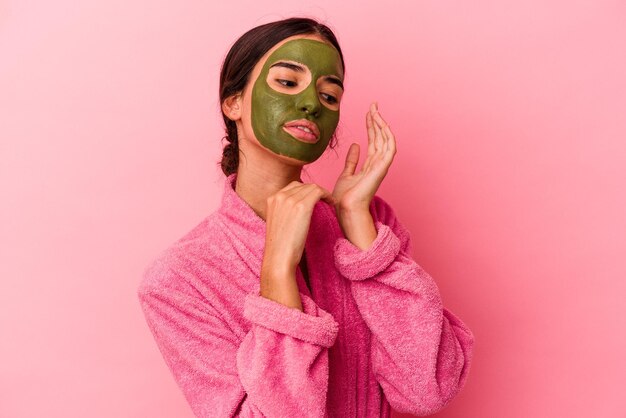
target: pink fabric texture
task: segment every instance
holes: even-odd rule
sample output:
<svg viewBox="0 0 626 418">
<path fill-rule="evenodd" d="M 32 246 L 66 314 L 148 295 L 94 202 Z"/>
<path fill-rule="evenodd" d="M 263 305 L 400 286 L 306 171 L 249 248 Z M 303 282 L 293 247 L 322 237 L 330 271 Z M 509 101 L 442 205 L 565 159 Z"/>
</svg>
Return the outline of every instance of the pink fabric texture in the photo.
<svg viewBox="0 0 626 418">
<path fill-rule="evenodd" d="M 467 380 L 473 351 L 474 335 L 461 320 L 443 306 L 436 282 L 410 257 L 411 243 L 408 231 L 402 226 L 387 203 L 376 194 L 370 207 L 378 235 L 369 249 L 361 250 L 343 236 L 333 208 L 322 200 L 315 205 L 305 246 L 311 289 L 310 293 L 300 269 L 295 272 L 303 307 L 301 311 L 260 296 L 260 272 L 265 240 L 265 223 L 234 190 L 236 173 L 226 178 L 220 207 L 154 259 L 146 269 L 138 290 L 138 297 L 147 322 L 166 363 L 197 417 L 390 417 L 390 406 L 399 412 L 425 416 L 440 411 L 461 389 Z"/>
</svg>

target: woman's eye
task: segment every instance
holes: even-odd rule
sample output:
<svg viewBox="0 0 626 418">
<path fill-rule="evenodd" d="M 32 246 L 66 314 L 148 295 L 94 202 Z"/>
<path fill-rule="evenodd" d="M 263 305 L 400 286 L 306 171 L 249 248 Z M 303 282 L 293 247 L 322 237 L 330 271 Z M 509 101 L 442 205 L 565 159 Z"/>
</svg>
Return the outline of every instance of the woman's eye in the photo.
<svg viewBox="0 0 626 418">
<path fill-rule="evenodd" d="M 284 86 L 289 87 L 294 87 L 298 84 L 297 83 L 289 80 L 280 79 L 276 79 L 276 81 Z"/>
<path fill-rule="evenodd" d="M 332 104 L 337 103 L 337 98 L 333 96 L 326 93 L 323 93 L 321 94 L 327 102 Z"/>
</svg>

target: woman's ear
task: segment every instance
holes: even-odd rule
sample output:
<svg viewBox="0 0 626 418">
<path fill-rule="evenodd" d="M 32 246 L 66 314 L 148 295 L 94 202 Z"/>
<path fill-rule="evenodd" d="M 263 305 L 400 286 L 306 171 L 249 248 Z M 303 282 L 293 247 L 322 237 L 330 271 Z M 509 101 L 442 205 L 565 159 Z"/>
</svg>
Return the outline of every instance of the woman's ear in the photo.
<svg viewBox="0 0 626 418">
<path fill-rule="evenodd" d="M 242 107 L 241 102 L 242 100 L 241 93 L 237 93 L 225 99 L 222 104 L 222 110 L 225 115 L 231 120 L 235 121 L 241 119 Z"/>
</svg>

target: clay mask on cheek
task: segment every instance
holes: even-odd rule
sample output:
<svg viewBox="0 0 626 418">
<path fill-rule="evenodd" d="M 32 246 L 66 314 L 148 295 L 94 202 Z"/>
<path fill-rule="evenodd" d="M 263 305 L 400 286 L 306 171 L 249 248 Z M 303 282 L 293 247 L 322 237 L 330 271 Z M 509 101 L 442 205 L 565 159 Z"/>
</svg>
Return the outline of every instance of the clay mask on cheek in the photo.
<svg viewBox="0 0 626 418">
<path fill-rule="evenodd" d="M 296 39 L 287 42 L 273 52 L 266 61 L 253 87 L 251 98 L 251 120 L 254 133 L 260 143 L 277 154 L 291 157 L 309 163 L 319 158 L 326 148 L 337 126 L 339 119 L 339 110 L 333 110 L 323 103 L 316 86 L 317 80 L 322 76 L 333 75 L 338 76 L 338 70 L 341 66 L 340 56 L 335 48 L 323 42 L 309 39 Z M 271 65 L 281 60 L 295 62 L 306 65 L 311 73 L 310 83 L 300 92 L 293 94 L 280 92 L 271 87 L 267 81 Z M 318 141 L 314 143 L 307 142 L 297 139 L 283 128 L 286 123 L 300 119 L 306 119 L 316 124 L 320 133 Z M 303 109 L 308 106 L 311 111 L 307 114 Z"/>
</svg>

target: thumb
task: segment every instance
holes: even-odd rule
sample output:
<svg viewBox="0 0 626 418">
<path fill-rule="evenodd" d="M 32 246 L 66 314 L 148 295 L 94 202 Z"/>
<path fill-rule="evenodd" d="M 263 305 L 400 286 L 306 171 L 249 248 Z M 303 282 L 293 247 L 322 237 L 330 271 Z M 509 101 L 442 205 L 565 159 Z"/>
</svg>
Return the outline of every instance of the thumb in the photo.
<svg viewBox="0 0 626 418">
<path fill-rule="evenodd" d="M 359 159 L 360 151 L 359 153 L 360 148 L 358 143 L 352 143 L 348 151 L 346 156 L 345 167 L 341 175 L 353 175 L 355 171 Z"/>
</svg>

